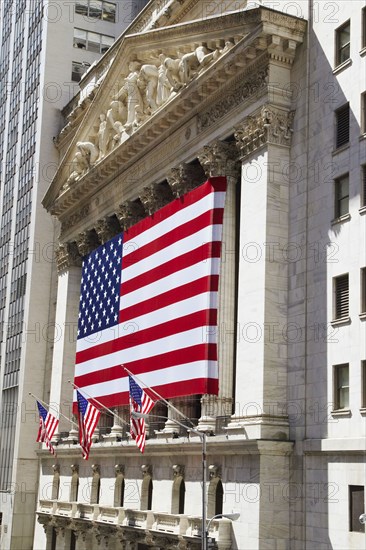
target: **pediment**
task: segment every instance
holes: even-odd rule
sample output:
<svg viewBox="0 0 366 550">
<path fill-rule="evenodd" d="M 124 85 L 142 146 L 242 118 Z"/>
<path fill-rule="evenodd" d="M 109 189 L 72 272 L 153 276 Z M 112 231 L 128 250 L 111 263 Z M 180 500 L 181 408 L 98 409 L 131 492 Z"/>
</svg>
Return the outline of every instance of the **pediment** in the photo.
<svg viewBox="0 0 366 550">
<path fill-rule="evenodd" d="M 303 20 L 264 8 L 258 8 L 165 27 L 124 36 L 107 75 L 91 103 L 62 161 L 43 202 L 46 209 L 60 218 L 77 205 L 80 199 L 92 195 L 114 178 L 117 170 L 145 154 L 163 134 L 172 131 L 185 117 L 190 116 L 218 89 L 242 72 L 250 71 L 251 66 L 259 57 L 271 54 L 276 57 L 278 63 L 292 63 L 297 45 L 302 42 L 306 24 Z"/>
</svg>

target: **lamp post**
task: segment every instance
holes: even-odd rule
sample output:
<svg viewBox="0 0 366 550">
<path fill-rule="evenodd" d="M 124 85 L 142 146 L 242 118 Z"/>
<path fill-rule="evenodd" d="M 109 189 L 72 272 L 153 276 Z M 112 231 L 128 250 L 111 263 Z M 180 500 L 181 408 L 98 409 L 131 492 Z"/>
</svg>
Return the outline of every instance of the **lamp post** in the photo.
<svg viewBox="0 0 366 550">
<path fill-rule="evenodd" d="M 206 501 L 207 497 L 207 493 L 206 489 L 207 485 L 207 466 L 206 449 L 207 437 L 206 433 L 189 427 L 175 419 L 169 419 L 166 417 L 158 415 L 152 415 L 140 413 L 136 411 L 132 411 L 131 416 L 136 419 L 143 418 L 141 419 L 157 418 L 167 420 L 171 420 L 188 431 L 194 433 L 200 437 L 202 448 L 202 529 L 201 527 L 202 532 L 201 539 L 202 543 L 201 548 L 203 550 L 207 550 L 207 535 L 208 529 L 206 529 L 206 511 L 207 505 Z M 228 516 L 220 515 L 224 518 Z M 211 520 L 215 518 L 211 518 Z"/>
</svg>

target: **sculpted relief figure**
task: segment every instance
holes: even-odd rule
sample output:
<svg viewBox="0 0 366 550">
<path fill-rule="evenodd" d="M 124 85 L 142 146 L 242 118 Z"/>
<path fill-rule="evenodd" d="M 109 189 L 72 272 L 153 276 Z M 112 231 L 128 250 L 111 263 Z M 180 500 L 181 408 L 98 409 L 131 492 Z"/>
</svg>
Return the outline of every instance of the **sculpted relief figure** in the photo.
<svg viewBox="0 0 366 550">
<path fill-rule="evenodd" d="M 159 73 L 158 69 L 155 65 L 151 64 L 143 64 L 140 70 L 138 81 L 138 86 L 139 86 L 143 101 L 143 112 L 150 111 L 145 114 L 150 114 L 158 108 L 157 97 L 157 93 Z"/>
<path fill-rule="evenodd" d="M 107 113 L 107 118 L 108 126 L 112 134 L 112 141 L 111 148 L 117 145 L 121 142 L 122 135 L 124 131 L 124 126 L 127 120 L 127 109 L 124 103 L 117 100 L 113 100 Z"/>
<path fill-rule="evenodd" d="M 126 101 L 127 107 L 127 120 L 125 126 L 125 130 L 130 130 L 135 122 L 136 115 L 136 111 L 140 110 L 143 111 L 143 101 L 138 84 L 139 75 L 141 64 L 136 61 L 131 61 L 128 66 L 130 72 L 124 80 L 124 85 L 118 93 L 116 99 L 122 101 Z"/>
<path fill-rule="evenodd" d="M 176 57 L 170 57 L 160 52 L 158 60 L 148 63 L 142 63 L 136 60 L 131 60 L 128 64 L 129 73 L 123 80 L 123 85 L 116 95 L 112 99 L 108 109 L 104 112 L 100 112 L 96 135 L 92 135 L 88 141 L 79 141 L 76 145 L 76 151 L 71 164 L 70 176 L 65 184 L 65 188 L 78 180 L 95 164 L 103 159 L 107 154 L 124 141 L 150 116 L 175 94 L 191 81 L 197 73 L 236 45 L 233 39 L 227 39 L 222 47 L 211 51 L 204 42 L 187 54 L 177 50 Z M 271 122 L 272 112 L 262 114 L 267 123 Z M 288 129 L 286 136 L 290 133 Z"/>
</svg>

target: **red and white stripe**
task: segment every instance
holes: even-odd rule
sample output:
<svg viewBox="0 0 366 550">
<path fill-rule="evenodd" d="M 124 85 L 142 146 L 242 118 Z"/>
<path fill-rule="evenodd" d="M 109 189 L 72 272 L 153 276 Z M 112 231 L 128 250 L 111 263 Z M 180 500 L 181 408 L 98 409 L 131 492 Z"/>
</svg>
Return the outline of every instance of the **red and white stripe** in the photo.
<svg viewBox="0 0 366 550">
<path fill-rule="evenodd" d="M 124 364 L 130 371 L 137 375 L 147 387 L 153 387 L 165 398 L 204 393 L 218 394 L 217 335 L 217 298 L 219 279 L 222 227 L 226 185 L 226 178 L 220 177 L 210 179 L 204 184 L 169 204 L 151 216 L 143 220 L 124 233 L 119 324 L 94 335 L 77 341 L 75 384 L 92 397 L 98 399 L 106 406 L 111 407 L 128 403 L 129 396 L 128 378 L 120 365 Z"/>
</svg>

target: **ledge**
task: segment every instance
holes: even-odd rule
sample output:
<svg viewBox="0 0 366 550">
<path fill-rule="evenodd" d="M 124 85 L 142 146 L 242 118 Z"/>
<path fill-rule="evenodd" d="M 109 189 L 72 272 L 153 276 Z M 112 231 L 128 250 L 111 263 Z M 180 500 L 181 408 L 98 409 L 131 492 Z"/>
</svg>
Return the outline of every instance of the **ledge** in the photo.
<svg viewBox="0 0 366 550">
<path fill-rule="evenodd" d="M 366 205 L 364 206 L 363 206 L 359 209 L 359 213 L 360 215 L 364 215 L 366 212 Z"/>
<path fill-rule="evenodd" d="M 359 55 L 361 56 L 365 56 L 366 54 L 366 46 L 364 47 L 359 51 Z"/>
<path fill-rule="evenodd" d="M 331 415 L 334 417 L 351 417 L 352 415 L 352 413 L 350 409 L 339 409 L 331 411 Z"/>
<path fill-rule="evenodd" d="M 309 439 L 304 441 L 304 452 L 313 454 L 324 453 L 329 453 L 342 454 L 340 453 L 359 454 L 366 455 L 365 441 L 365 437 L 353 438 L 340 438 L 318 439 Z"/>
<path fill-rule="evenodd" d="M 345 317 L 337 319 L 332 320 L 331 323 L 332 326 L 341 326 L 351 324 L 351 319 L 348 315 L 348 317 Z"/>
<path fill-rule="evenodd" d="M 350 220 L 351 219 L 351 215 L 348 213 L 336 218 L 334 218 L 331 222 L 331 224 L 332 226 L 340 223 L 343 223 Z"/>
<path fill-rule="evenodd" d="M 332 156 L 335 156 L 350 148 L 350 144 L 349 142 L 337 148 L 332 151 Z"/>
<path fill-rule="evenodd" d="M 362 407 L 364 408 L 361 408 L 359 409 L 360 413 L 362 416 L 366 416 L 366 408 Z"/>
<path fill-rule="evenodd" d="M 350 58 L 348 59 L 333 69 L 332 73 L 336 75 L 343 71 L 343 70 L 351 65 L 352 65 L 352 59 Z"/>
<path fill-rule="evenodd" d="M 363 321 L 366 320 L 366 312 L 363 312 L 359 314 L 360 321 L 361 320 Z"/>
</svg>

